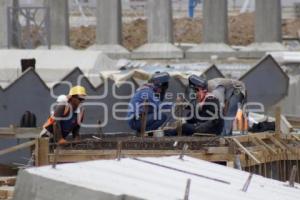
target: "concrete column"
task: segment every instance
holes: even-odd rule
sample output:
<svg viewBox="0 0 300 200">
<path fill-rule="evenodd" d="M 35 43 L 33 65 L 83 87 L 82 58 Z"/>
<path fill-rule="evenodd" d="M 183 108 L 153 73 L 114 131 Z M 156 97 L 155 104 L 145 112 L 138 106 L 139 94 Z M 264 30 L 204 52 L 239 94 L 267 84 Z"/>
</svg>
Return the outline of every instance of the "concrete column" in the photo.
<svg viewBox="0 0 300 200">
<path fill-rule="evenodd" d="M 0 3 L 0 25 L 1 29 L 0 34 L 0 48 L 7 48 L 8 46 L 8 41 L 7 18 L 7 7 L 11 5 L 11 3 L 10 5 L 11 0 L 1 0 Z"/>
<path fill-rule="evenodd" d="M 68 0 L 45 0 L 45 5 L 48 5 L 50 9 L 50 24 L 51 48 L 69 48 L 69 37 L 69 15 Z"/>
<path fill-rule="evenodd" d="M 227 0 L 204 0 L 203 5 L 203 29 L 204 27 L 203 36 L 203 42 L 206 43 L 227 43 L 228 41 L 228 30 L 227 9 Z"/>
<path fill-rule="evenodd" d="M 162 0 L 158 1 L 154 0 L 148 0 L 147 8 L 146 13 L 148 20 L 147 26 L 148 32 L 148 43 L 173 43 L 173 31 L 172 6 L 172 2 L 169 0 Z"/>
<path fill-rule="evenodd" d="M 234 51 L 227 45 L 228 39 L 228 12 L 227 14 L 228 9 L 228 5 L 227 0 L 204 0 L 203 3 L 203 43 L 195 47 L 188 50 L 186 54 L 187 58 L 198 58 L 200 57 L 205 58 L 209 57 L 213 55 L 217 55 L 219 57 L 227 57 L 232 56 Z"/>
<path fill-rule="evenodd" d="M 122 40 L 122 7 L 121 0 L 97 0 L 97 7 L 96 16 L 97 20 L 96 37 L 96 45 L 91 46 L 89 49 L 96 50 L 100 50 L 102 51 L 111 57 L 115 58 L 128 57 L 129 55 L 128 50 L 121 46 Z"/>
<path fill-rule="evenodd" d="M 183 53 L 180 49 L 173 45 L 173 30 L 172 7 L 172 0 L 147 0 L 147 9 L 146 13 L 148 21 L 147 20 L 148 36 L 148 43 L 140 47 L 134 51 L 132 56 L 137 59 L 150 58 L 183 58 Z"/>
<path fill-rule="evenodd" d="M 281 14 L 281 0 L 256 0 L 255 3 L 255 42 L 242 50 L 241 54 L 244 55 L 239 57 L 256 58 L 264 56 L 266 52 L 277 51 L 285 51 L 286 49 L 281 43 L 282 39 Z"/>
<path fill-rule="evenodd" d="M 282 31 L 281 24 L 282 26 L 281 11 L 281 0 L 258 0 L 256 1 L 255 10 L 255 42 L 259 43 L 268 42 L 281 42 L 282 40 Z"/>
</svg>

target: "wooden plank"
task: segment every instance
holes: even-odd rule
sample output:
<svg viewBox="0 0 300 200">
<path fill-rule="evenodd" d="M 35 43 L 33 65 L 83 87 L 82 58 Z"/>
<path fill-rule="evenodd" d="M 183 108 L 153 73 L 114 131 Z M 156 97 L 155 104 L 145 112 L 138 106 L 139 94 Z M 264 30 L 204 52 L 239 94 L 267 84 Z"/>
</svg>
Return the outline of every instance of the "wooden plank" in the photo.
<svg viewBox="0 0 300 200">
<path fill-rule="evenodd" d="M 285 151 L 286 150 L 288 149 L 278 141 L 275 137 L 271 136 L 269 138 L 275 145 L 280 147 L 281 149 Z"/>
<path fill-rule="evenodd" d="M 281 133 L 281 109 L 280 107 L 276 107 L 275 114 L 275 134 L 278 135 Z"/>
<path fill-rule="evenodd" d="M 12 146 L 14 147 L 10 147 L 6 149 L 0 150 L 0 155 L 5 155 L 3 154 L 11 153 L 17 151 L 21 149 L 27 148 L 34 145 L 35 143 L 34 139 L 33 141 L 26 142 L 18 145 Z"/>
<path fill-rule="evenodd" d="M 264 146 L 270 151 L 274 154 L 278 153 L 275 151 L 277 150 L 275 150 L 269 145 L 262 140 L 262 139 L 255 136 L 254 135 L 255 139 L 258 139 L 256 140 Z"/>
<path fill-rule="evenodd" d="M 274 135 L 274 133 L 265 132 L 259 133 L 252 133 L 250 131 L 248 135 L 233 136 L 229 137 L 226 138 L 237 138 L 239 142 L 243 143 L 244 142 L 249 142 L 251 139 L 249 137 L 250 134 L 256 136 L 257 138 L 264 139 L 268 139 L 269 135 Z"/>
<path fill-rule="evenodd" d="M 39 161 L 39 139 L 35 139 L 35 143 L 34 156 L 35 166 L 40 166 L 38 165 Z"/>
<path fill-rule="evenodd" d="M 8 190 L 4 189 L 1 189 L 0 187 L 0 199 L 1 199 L 5 200 L 9 198 L 9 195 Z"/>
<path fill-rule="evenodd" d="M 207 147 L 206 149 L 206 153 L 209 154 L 228 154 L 229 152 L 229 147 Z"/>
<path fill-rule="evenodd" d="M 273 142 L 281 148 L 281 149 L 286 150 L 296 155 L 299 154 L 291 148 L 282 141 L 283 142 L 279 141 L 282 139 L 271 136 L 270 138 L 272 141 Z"/>
<path fill-rule="evenodd" d="M 49 153 L 49 139 L 47 138 L 38 138 L 40 139 L 36 139 L 36 147 L 35 152 L 36 154 L 35 158 L 35 162 L 36 166 L 41 166 L 48 165 L 49 163 L 48 155 Z"/>
<path fill-rule="evenodd" d="M 261 164 L 261 162 L 249 151 L 235 138 L 231 138 L 245 153 L 253 159 L 256 163 Z"/>
<path fill-rule="evenodd" d="M 300 142 L 300 138 L 297 136 L 299 135 L 291 134 L 292 138 L 293 138 Z"/>
<path fill-rule="evenodd" d="M 13 187 L 3 186 L 5 187 L 0 187 L 0 199 L 7 200 L 12 199 L 13 197 L 14 187 Z"/>
<path fill-rule="evenodd" d="M 8 128 L 0 128 L 0 138 L 34 138 L 38 137 L 40 132 L 41 132 L 41 128 L 22 128 L 10 127 Z"/>
<path fill-rule="evenodd" d="M 234 162 L 232 161 L 227 161 L 226 164 L 227 167 L 234 168 Z"/>
<path fill-rule="evenodd" d="M 280 123 L 281 131 L 282 133 L 287 134 L 291 133 L 293 131 L 293 127 L 284 115 L 281 115 L 281 123 L 280 121 L 281 125 Z"/>
<path fill-rule="evenodd" d="M 300 128 L 300 117 L 296 116 L 286 116 L 286 118 L 294 128 Z"/>
<path fill-rule="evenodd" d="M 251 140 L 252 143 L 257 146 L 263 146 L 265 149 L 266 147 L 262 145 L 256 140 L 255 136 L 254 136 L 250 134 L 249 135 L 249 136 Z"/>
</svg>

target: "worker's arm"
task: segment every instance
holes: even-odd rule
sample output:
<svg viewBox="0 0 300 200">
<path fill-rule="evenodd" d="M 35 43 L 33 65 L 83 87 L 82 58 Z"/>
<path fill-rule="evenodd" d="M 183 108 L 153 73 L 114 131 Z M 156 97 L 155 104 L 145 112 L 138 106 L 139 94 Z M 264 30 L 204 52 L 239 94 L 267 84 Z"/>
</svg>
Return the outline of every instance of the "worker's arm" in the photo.
<svg viewBox="0 0 300 200">
<path fill-rule="evenodd" d="M 212 93 L 218 100 L 221 108 L 223 109 L 225 106 L 225 87 L 223 86 L 218 86 L 217 88 L 212 91 Z"/>
<path fill-rule="evenodd" d="M 61 124 L 60 122 L 64 115 L 65 105 L 59 105 L 55 108 L 54 115 L 54 119 L 55 121 L 53 125 L 53 132 L 55 140 L 57 140 L 57 141 L 61 139 L 62 137 L 63 139 L 62 130 Z"/>
<path fill-rule="evenodd" d="M 207 120 L 201 120 L 197 123 L 195 124 L 195 128 L 196 132 L 201 133 L 218 133 L 220 128 L 219 126 L 222 119 L 220 117 L 220 104 L 217 98 L 213 97 L 208 97 L 206 100 L 205 105 L 203 105 L 202 110 L 199 110 L 199 116 L 203 117 L 207 117 Z"/>
</svg>

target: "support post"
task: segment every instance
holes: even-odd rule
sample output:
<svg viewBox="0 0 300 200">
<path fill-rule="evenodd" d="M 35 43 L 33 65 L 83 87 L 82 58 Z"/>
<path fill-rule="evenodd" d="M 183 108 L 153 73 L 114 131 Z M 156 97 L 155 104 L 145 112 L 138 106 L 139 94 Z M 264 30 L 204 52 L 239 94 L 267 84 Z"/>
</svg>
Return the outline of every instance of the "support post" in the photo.
<svg viewBox="0 0 300 200">
<path fill-rule="evenodd" d="M 99 50 L 107 54 L 109 57 L 117 59 L 120 58 L 129 58 L 129 51 L 122 46 L 121 47 L 122 41 L 122 5 L 121 0 L 97 0 L 96 13 L 97 26 L 96 29 L 96 44 L 88 48 L 91 50 Z"/>
<path fill-rule="evenodd" d="M 231 47 L 227 45 L 228 39 L 228 4 L 227 0 L 204 0 L 203 5 L 203 30 L 204 28 L 203 35 L 203 43 L 193 48 L 189 49 L 186 53 L 187 58 L 194 59 L 205 58 L 209 58 L 213 55 L 215 55 L 222 58 L 229 57 L 234 55 L 234 51 Z"/>
<path fill-rule="evenodd" d="M 35 151 L 35 165 L 37 166 L 41 166 L 48 165 L 49 163 L 49 139 L 47 138 L 38 138 L 37 140 L 36 138 Z"/>
<path fill-rule="evenodd" d="M 240 57 L 246 57 L 251 58 L 260 57 L 264 56 L 267 51 L 284 51 L 287 49 L 281 44 L 282 40 L 282 19 L 281 15 L 282 9 L 281 4 L 281 0 L 256 0 L 255 3 L 255 42 L 242 50 L 245 54 Z"/>
<path fill-rule="evenodd" d="M 45 5 L 50 7 L 50 38 L 51 48 L 66 49 L 70 49 L 69 44 L 69 15 L 68 0 L 45 0 Z"/>
<path fill-rule="evenodd" d="M 173 30 L 172 7 L 172 0 L 147 0 L 146 14 L 148 19 L 147 23 L 148 37 L 148 43 L 140 47 L 133 51 L 132 57 L 136 59 L 166 59 L 179 58 L 183 58 L 183 52 L 177 47 L 173 45 Z"/>
<path fill-rule="evenodd" d="M 8 6 L 11 6 L 10 1 L 12 0 L 1 0 L 0 3 L 0 25 L 1 29 L 0 34 L 0 49 L 3 48 L 7 48 L 8 46 L 8 31 L 7 16 L 7 12 Z"/>
<path fill-rule="evenodd" d="M 281 134 L 281 109 L 280 107 L 276 107 L 275 116 L 275 135 L 278 136 Z"/>
</svg>

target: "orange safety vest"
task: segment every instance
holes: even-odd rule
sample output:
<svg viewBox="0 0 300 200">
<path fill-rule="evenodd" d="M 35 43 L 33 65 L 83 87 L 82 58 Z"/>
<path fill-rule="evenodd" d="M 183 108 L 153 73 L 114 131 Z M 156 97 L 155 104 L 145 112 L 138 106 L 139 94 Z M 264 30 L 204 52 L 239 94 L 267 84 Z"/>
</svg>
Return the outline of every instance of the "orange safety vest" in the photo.
<svg viewBox="0 0 300 200">
<path fill-rule="evenodd" d="M 55 119 L 54 114 L 50 116 L 49 117 L 45 123 L 44 122 L 43 128 L 47 128 L 55 123 Z M 83 120 L 84 115 L 84 111 L 81 109 L 79 115 L 80 116 L 76 119 L 78 120 L 77 123 L 80 124 Z M 68 116 L 70 109 L 69 110 L 70 106 L 68 105 L 66 106 L 65 106 L 63 114 L 62 118 L 63 117 L 64 117 Z"/>
<path fill-rule="evenodd" d="M 236 127 L 238 131 L 247 131 L 248 129 L 248 121 L 247 117 L 243 115 L 243 111 L 240 110 L 240 108 L 237 112 L 235 120 Z"/>
</svg>

